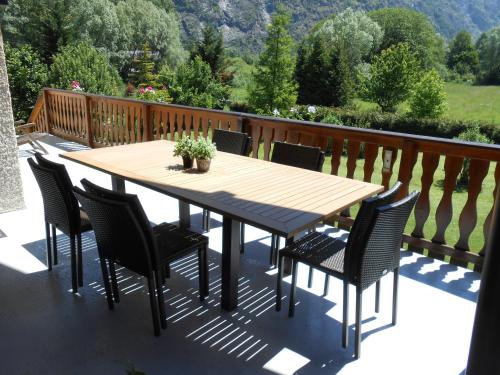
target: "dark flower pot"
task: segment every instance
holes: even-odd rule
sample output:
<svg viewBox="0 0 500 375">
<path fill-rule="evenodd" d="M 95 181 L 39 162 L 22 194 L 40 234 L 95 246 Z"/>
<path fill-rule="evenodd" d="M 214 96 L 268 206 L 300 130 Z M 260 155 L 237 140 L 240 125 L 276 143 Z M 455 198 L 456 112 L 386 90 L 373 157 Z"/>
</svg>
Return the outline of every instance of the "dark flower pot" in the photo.
<svg viewBox="0 0 500 375">
<path fill-rule="evenodd" d="M 182 157 L 183 161 L 183 165 L 184 169 L 189 169 L 193 167 L 193 160 L 192 158 L 187 156 L 184 156 Z"/>
<path fill-rule="evenodd" d="M 209 159 L 201 159 L 197 158 L 196 160 L 197 164 L 197 168 L 199 172 L 207 172 L 209 169 L 211 160 Z"/>
</svg>

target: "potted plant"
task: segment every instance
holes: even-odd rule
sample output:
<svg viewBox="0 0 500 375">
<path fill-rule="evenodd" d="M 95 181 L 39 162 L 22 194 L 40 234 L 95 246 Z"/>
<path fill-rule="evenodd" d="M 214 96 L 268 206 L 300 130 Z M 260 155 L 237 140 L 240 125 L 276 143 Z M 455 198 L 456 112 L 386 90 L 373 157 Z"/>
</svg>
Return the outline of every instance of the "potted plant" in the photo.
<svg viewBox="0 0 500 375">
<path fill-rule="evenodd" d="M 198 171 L 202 172 L 206 172 L 209 170 L 210 166 L 211 159 L 215 158 L 216 151 L 216 147 L 214 143 L 207 139 L 201 138 L 196 142 L 194 146 L 193 155 L 196 159 L 197 167 Z"/>
<path fill-rule="evenodd" d="M 183 166 L 185 169 L 192 168 L 193 164 L 193 160 L 194 156 L 193 156 L 195 141 L 189 137 L 183 137 L 177 141 L 174 148 L 174 156 L 181 156 L 183 160 Z"/>
</svg>

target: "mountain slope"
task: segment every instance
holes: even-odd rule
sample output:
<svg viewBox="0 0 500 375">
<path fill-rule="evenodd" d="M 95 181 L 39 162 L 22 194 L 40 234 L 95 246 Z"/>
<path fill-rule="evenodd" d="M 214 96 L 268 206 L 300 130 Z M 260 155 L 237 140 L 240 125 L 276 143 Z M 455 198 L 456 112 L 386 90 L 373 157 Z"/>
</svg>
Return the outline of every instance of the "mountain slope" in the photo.
<svg viewBox="0 0 500 375">
<path fill-rule="evenodd" d="M 211 23 L 222 29 L 228 46 L 240 51 L 255 52 L 261 48 L 266 27 L 277 3 L 282 2 L 292 14 L 292 33 L 296 39 L 300 39 L 312 25 L 332 13 L 341 11 L 348 7 L 356 9 L 370 10 L 386 7 L 409 7 L 426 14 L 435 25 L 439 33 L 448 39 L 453 37 L 459 30 L 466 29 L 476 36 L 485 31 L 500 24 L 500 0 L 370 0 L 366 1 L 354 0 L 291 0 L 287 1 L 269 0 L 174 0 L 175 5 L 181 17 L 184 35 L 189 38 L 199 36 L 200 24 Z"/>
</svg>

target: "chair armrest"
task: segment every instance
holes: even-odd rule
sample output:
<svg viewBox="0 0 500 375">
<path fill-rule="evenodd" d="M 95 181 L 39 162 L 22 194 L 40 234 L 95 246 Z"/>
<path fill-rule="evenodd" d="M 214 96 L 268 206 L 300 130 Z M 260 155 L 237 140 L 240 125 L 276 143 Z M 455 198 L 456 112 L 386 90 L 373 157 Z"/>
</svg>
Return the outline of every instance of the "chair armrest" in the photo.
<svg viewBox="0 0 500 375">
<path fill-rule="evenodd" d="M 21 132 L 22 133 L 31 133 L 36 126 L 36 124 L 34 123 L 26 123 L 28 124 L 23 124 L 15 126 L 15 128 L 16 130 Z"/>
</svg>

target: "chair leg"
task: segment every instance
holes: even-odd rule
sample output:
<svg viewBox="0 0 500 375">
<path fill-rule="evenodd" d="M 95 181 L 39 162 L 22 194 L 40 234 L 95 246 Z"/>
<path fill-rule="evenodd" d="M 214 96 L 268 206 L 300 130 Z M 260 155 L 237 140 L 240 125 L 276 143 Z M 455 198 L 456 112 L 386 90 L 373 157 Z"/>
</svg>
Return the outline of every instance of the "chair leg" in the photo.
<svg viewBox="0 0 500 375">
<path fill-rule="evenodd" d="M 111 283 L 114 301 L 114 302 L 118 303 L 120 302 L 120 298 L 117 280 L 116 275 L 116 271 L 115 267 L 114 262 L 110 260 L 109 263 L 109 267 L 111 279 Z"/>
<path fill-rule="evenodd" d="M 152 316 L 155 337 L 160 335 L 160 323 L 159 312 L 157 304 L 156 292 L 154 280 L 153 275 L 151 275 L 147 278 L 149 294 Z"/>
<path fill-rule="evenodd" d="M 375 296 L 375 312 L 378 313 L 379 313 L 380 309 L 380 285 L 381 281 L 379 279 L 376 283 Z"/>
<path fill-rule="evenodd" d="M 53 264 L 56 265 L 58 264 L 58 260 L 57 241 L 56 229 L 55 225 L 51 225 L 52 233 L 52 244 L 53 260 Z"/>
<path fill-rule="evenodd" d="M 329 293 L 330 276 L 326 274 L 325 275 L 324 291 L 323 296 L 327 296 Z"/>
<path fill-rule="evenodd" d="M 292 279 L 290 293 L 289 314 L 288 313 L 289 318 L 294 316 L 295 306 L 295 298 L 296 286 L 297 272 L 297 268 L 298 262 L 295 260 L 293 260 L 292 267 Z"/>
<path fill-rule="evenodd" d="M 108 306 L 109 309 L 112 310 L 114 309 L 113 297 L 110 284 L 108 270 L 107 266 L 106 259 L 100 257 L 100 263 L 103 280 L 104 287 L 105 289 Z"/>
<path fill-rule="evenodd" d="M 342 332 L 342 347 L 347 349 L 348 345 L 348 339 L 349 315 L 348 310 L 349 312 L 349 282 L 345 280 L 343 282 L 343 309 Z"/>
<path fill-rule="evenodd" d="M 72 287 L 72 291 L 73 293 L 77 293 L 78 285 L 78 280 L 77 262 L 76 245 L 75 236 L 71 235 L 70 236 L 70 245 L 71 263 L 71 267 Z"/>
<path fill-rule="evenodd" d="M 396 325 L 397 321 L 397 315 L 398 295 L 398 290 L 399 272 L 399 268 L 395 268 L 393 272 L 394 273 L 393 290 L 393 296 L 392 317 L 392 325 Z"/>
<path fill-rule="evenodd" d="M 245 241 L 245 225 L 246 224 L 242 223 L 240 225 L 240 253 L 242 254 L 244 253 Z"/>
<path fill-rule="evenodd" d="M 308 288 L 312 288 L 313 278 L 314 271 L 313 267 L 309 267 L 308 282 Z"/>
<path fill-rule="evenodd" d="M 356 289 L 356 312 L 355 335 L 355 344 L 354 355 L 356 359 L 360 359 L 361 339 L 361 331 L 362 309 L 362 292 L 361 287 L 357 286 Z"/>
<path fill-rule="evenodd" d="M 48 271 L 52 271 L 52 251 L 50 233 L 50 224 L 47 222 L 45 222 L 46 236 L 46 259 Z"/>
<path fill-rule="evenodd" d="M 276 299 L 276 303 L 275 305 L 276 311 L 280 311 L 281 309 L 282 286 L 283 270 L 283 265 L 284 257 L 282 256 L 278 258 L 278 271 L 277 278 Z"/>
<path fill-rule="evenodd" d="M 78 257 L 77 261 L 78 267 L 78 285 L 83 288 L 83 267 L 82 246 L 82 238 L 81 233 L 77 233 L 77 253 Z"/>
<path fill-rule="evenodd" d="M 162 278 L 158 272 L 155 272 L 155 281 L 157 292 L 158 303 L 159 309 L 159 313 L 160 325 L 162 329 L 166 329 L 167 327 L 167 323 L 165 309 L 165 305 L 163 291 L 162 284 L 160 283 L 160 279 Z"/>
</svg>

